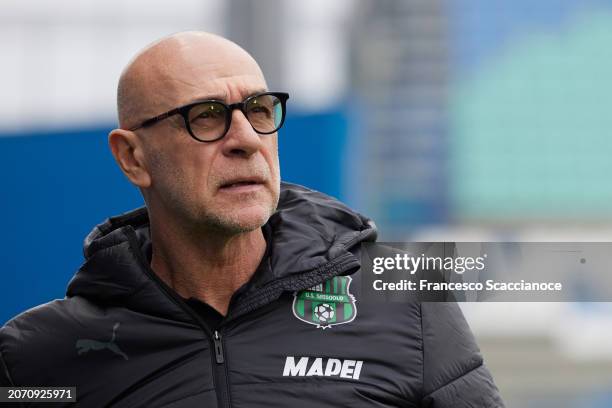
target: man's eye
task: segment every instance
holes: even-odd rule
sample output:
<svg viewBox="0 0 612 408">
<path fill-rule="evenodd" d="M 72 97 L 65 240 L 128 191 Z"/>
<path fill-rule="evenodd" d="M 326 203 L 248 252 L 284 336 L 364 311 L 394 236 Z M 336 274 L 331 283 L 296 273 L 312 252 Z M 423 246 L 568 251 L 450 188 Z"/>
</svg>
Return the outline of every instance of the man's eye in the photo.
<svg viewBox="0 0 612 408">
<path fill-rule="evenodd" d="M 255 106 L 249 110 L 249 113 L 256 114 L 262 114 L 269 115 L 270 111 L 267 107 L 261 106 Z"/>
<path fill-rule="evenodd" d="M 212 109 L 201 112 L 193 119 L 195 120 L 216 119 L 221 117 L 222 116 L 222 112 L 218 110 Z"/>
<path fill-rule="evenodd" d="M 211 115 L 207 112 L 203 112 L 193 117 L 191 120 L 192 123 L 200 123 L 208 121 L 211 119 Z"/>
</svg>

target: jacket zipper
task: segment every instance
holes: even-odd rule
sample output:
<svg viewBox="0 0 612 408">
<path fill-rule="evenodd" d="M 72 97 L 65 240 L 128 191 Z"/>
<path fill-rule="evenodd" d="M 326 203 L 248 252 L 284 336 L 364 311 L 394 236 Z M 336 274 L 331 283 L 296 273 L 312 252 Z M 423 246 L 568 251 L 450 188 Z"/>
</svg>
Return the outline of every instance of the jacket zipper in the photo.
<svg viewBox="0 0 612 408">
<path fill-rule="evenodd" d="M 216 330 L 215 329 L 214 336 L 214 341 L 215 351 L 216 363 L 219 364 L 224 364 L 223 349 L 220 333 Z"/>
<path fill-rule="evenodd" d="M 219 407 L 230 408 L 229 389 L 229 381 L 227 371 L 227 367 L 225 363 L 222 335 L 219 328 L 219 330 L 215 330 L 212 336 L 214 348 L 215 359 L 216 365 L 215 363 L 216 384 L 218 401 Z"/>
</svg>

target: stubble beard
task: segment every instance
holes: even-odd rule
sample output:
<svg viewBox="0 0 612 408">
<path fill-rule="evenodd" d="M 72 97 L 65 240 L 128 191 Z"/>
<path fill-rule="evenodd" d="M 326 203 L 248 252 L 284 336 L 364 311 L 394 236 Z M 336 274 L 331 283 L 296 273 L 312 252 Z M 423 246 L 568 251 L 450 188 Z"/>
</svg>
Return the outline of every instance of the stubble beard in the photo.
<svg viewBox="0 0 612 408">
<path fill-rule="evenodd" d="M 172 208 L 171 212 L 178 216 L 178 221 L 187 233 L 199 236 L 206 234 L 213 234 L 220 237 L 228 237 L 243 233 L 250 232 L 260 228 L 266 223 L 276 210 L 279 198 L 279 190 L 269 189 L 264 193 L 260 192 L 253 197 L 246 197 L 242 200 L 227 204 L 220 201 L 213 196 L 206 199 L 187 193 L 174 190 L 169 194 L 175 197 L 169 197 L 169 204 Z"/>
<path fill-rule="evenodd" d="M 231 210 L 214 212 L 206 208 L 200 211 L 195 217 L 197 219 L 196 224 L 199 225 L 198 229 L 202 230 L 211 231 L 222 236 L 230 236 L 253 231 L 260 228 L 265 224 L 275 211 L 277 203 L 265 203 L 268 205 L 262 205 L 256 211 L 257 214 L 252 214 L 244 215 L 242 208 L 229 209 Z M 254 210 L 250 209 L 247 211 L 251 212 Z"/>
</svg>

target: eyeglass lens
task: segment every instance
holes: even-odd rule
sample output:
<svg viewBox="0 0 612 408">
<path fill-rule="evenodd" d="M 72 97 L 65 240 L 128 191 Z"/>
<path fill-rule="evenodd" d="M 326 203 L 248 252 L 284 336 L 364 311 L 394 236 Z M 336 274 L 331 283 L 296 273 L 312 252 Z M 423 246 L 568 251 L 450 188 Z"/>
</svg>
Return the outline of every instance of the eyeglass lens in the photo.
<svg viewBox="0 0 612 408">
<path fill-rule="evenodd" d="M 215 140 L 225 133 L 228 121 L 226 116 L 230 114 L 224 104 L 217 102 L 204 102 L 192 107 L 189 112 L 189 123 L 193 134 L 200 140 Z M 273 95 L 261 95 L 256 97 L 249 99 L 245 107 L 246 117 L 255 131 L 261 134 L 272 133 L 278 129 L 282 121 L 283 115 L 283 110 L 281 100 Z"/>
</svg>

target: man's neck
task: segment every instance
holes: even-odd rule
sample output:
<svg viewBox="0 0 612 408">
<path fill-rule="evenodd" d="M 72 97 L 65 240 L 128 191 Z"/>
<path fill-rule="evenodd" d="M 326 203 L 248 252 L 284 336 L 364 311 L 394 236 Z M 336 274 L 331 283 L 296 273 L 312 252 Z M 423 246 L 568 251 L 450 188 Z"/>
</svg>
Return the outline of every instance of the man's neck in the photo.
<svg viewBox="0 0 612 408">
<path fill-rule="evenodd" d="M 257 269 L 265 253 L 266 244 L 261 227 L 253 231 L 228 236 L 221 236 L 212 233 L 186 234 L 156 225 L 151 222 L 152 255 L 151 266 L 154 272 L 168 285 L 184 298 L 196 298 L 214 308 L 222 314 L 226 316 L 230 300 L 235 291 L 248 281 Z"/>
</svg>

